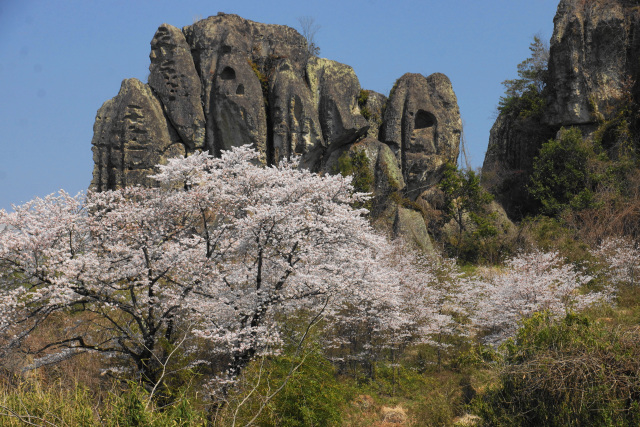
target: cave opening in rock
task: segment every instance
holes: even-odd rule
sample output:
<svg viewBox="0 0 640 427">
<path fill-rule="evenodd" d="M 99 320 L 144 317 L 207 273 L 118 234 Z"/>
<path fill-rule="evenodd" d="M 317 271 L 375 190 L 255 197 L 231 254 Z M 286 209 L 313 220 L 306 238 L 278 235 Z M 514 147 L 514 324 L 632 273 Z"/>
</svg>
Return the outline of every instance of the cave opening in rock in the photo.
<svg viewBox="0 0 640 427">
<path fill-rule="evenodd" d="M 244 95 L 245 91 L 244 89 L 244 85 L 243 84 L 239 84 L 236 90 L 236 94 L 239 95 Z"/>
<path fill-rule="evenodd" d="M 221 71 L 220 78 L 223 80 L 234 80 L 236 77 L 236 73 L 234 69 L 228 66 Z"/>
<path fill-rule="evenodd" d="M 402 148 L 403 152 L 412 153 L 421 153 L 421 155 L 429 155 L 437 153 L 436 147 L 437 133 L 437 121 L 434 115 L 424 110 L 418 110 L 414 119 L 414 128 L 411 134 L 410 138 Z"/>
<path fill-rule="evenodd" d="M 418 130 L 419 129 L 423 129 L 433 127 L 436 123 L 436 119 L 434 115 L 428 112 L 423 110 L 419 110 L 415 117 L 415 124 L 414 129 Z"/>
</svg>

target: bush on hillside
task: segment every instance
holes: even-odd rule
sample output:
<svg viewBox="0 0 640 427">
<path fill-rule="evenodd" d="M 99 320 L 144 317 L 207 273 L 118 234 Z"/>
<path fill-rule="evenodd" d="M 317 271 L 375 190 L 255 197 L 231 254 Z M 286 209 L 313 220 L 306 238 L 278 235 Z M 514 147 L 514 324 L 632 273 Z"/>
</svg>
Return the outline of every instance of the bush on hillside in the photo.
<svg viewBox="0 0 640 427">
<path fill-rule="evenodd" d="M 499 385 L 476 402 L 486 425 L 535 426 L 637 426 L 640 422 L 640 378 L 637 374 L 640 370 L 640 360 L 637 356 L 640 349 L 640 338 L 635 330 L 610 329 L 583 316 L 570 314 L 560 321 L 554 321 L 548 313 L 539 313 L 524 322 L 516 337 L 503 347 L 506 351 L 505 362 Z"/>
</svg>

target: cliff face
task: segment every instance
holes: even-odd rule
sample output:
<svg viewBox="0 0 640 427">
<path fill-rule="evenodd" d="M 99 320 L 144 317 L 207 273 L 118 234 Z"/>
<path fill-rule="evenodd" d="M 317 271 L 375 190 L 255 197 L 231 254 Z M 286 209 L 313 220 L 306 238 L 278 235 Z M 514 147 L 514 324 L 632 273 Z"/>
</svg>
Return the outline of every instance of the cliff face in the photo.
<svg viewBox="0 0 640 427">
<path fill-rule="evenodd" d="M 638 84 L 640 73 L 640 5 L 634 0 L 561 0 L 554 21 L 554 30 L 550 45 L 546 86 L 542 93 L 544 107 L 540 115 L 526 116 L 511 112 L 504 112 L 499 115 L 491 131 L 487 153 L 483 165 L 483 177 L 512 217 L 518 217 L 521 210 L 527 210 L 527 201 L 522 198 L 533 166 L 534 159 L 543 143 L 554 137 L 560 128 L 575 126 L 581 129 L 585 137 L 589 138 L 602 122 L 612 119 L 628 103 L 638 103 Z"/>
<path fill-rule="evenodd" d="M 391 191 L 409 190 L 405 195 L 415 200 L 421 192 L 438 182 L 440 169 L 445 162 L 456 162 L 461 131 L 461 121 L 456 98 L 449 80 L 442 74 L 427 76 L 408 74 L 399 79 L 389 98 L 371 91 L 362 91 L 357 77 L 350 66 L 309 55 L 305 39 L 292 28 L 249 21 L 238 16 L 221 13 L 181 29 L 165 24 L 159 27 L 151 42 L 149 84 L 144 84 L 134 79 L 125 80 L 118 95 L 104 104 L 98 113 L 94 127 L 93 149 L 95 166 L 91 188 L 100 191 L 136 184 L 150 185 L 146 178 L 157 164 L 174 155 L 206 150 L 215 155 L 232 147 L 249 144 L 259 149 L 263 164 L 275 164 L 294 155 L 301 156 L 301 166 L 323 173 L 337 173 L 340 155 L 364 152 L 375 178 L 374 191 L 379 198 Z"/>
<path fill-rule="evenodd" d="M 554 22 L 554 30 L 550 45 L 548 106 L 545 119 L 550 125 L 563 126 L 593 124 L 598 113 L 603 114 L 606 119 L 619 107 L 626 93 L 637 80 L 640 63 L 640 14 L 638 2 L 626 0 L 561 0 Z"/>
</svg>

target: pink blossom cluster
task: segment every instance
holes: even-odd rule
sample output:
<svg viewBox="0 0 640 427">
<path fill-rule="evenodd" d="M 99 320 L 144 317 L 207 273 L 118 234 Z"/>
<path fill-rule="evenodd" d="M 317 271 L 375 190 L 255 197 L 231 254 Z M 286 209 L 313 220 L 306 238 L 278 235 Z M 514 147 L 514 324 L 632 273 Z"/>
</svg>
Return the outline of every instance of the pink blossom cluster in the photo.
<svg viewBox="0 0 640 427">
<path fill-rule="evenodd" d="M 346 338 L 330 333 L 363 325 L 368 334 L 364 349 L 385 348 L 416 340 L 430 340 L 437 333 L 450 330 L 451 310 L 441 310 L 453 300 L 436 287 L 429 260 L 421 263 L 372 229 L 362 210 L 351 207 L 367 196 L 354 193 L 348 176 L 320 176 L 285 161 L 275 167 L 258 167 L 254 150 L 244 147 L 224 152 L 220 159 L 201 153 L 167 162 L 155 176 L 160 188 L 133 187 L 72 197 L 63 192 L 16 207 L 14 212 L 0 211 L 0 223 L 6 226 L 0 234 L 0 329 L 17 344 L 55 312 L 82 313 L 78 327 L 68 328 L 65 336 L 47 346 L 48 355 L 41 360 L 61 360 L 50 354 L 70 355 L 87 350 L 109 356 L 122 366 L 131 366 L 144 380 L 155 384 L 169 357 L 160 342 L 185 343 L 185 349 L 193 349 L 197 340 L 206 340 L 214 358 L 224 361 L 232 378 L 255 356 L 277 352 L 282 343 L 304 339 L 310 327 L 324 324 L 326 346 L 339 346 Z"/>
<path fill-rule="evenodd" d="M 615 284 L 625 283 L 633 285 L 637 284 L 640 277 L 640 249 L 634 242 L 627 238 L 622 238 L 609 238 L 603 241 L 593 253 L 598 258 L 604 261 L 606 273 L 609 279 Z"/>
<path fill-rule="evenodd" d="M 320 176 L 285 160 L 275 167 L 259 167 L 256 151 L 244 146 L 224 152 L 219 159 L 200 152 L 157 167 L 158 188 L 133 187 L 72 197 L 63 192 L 14 207 L 14 212 L 0 211 L 0 332 L 9 346 L 17 346 L 56 313 L 63 313 L 73 323 L 54 341 L 47 344 L 35 365 L 53 363 L 87 350 L 110 357 L 112 372 L 134 371 L 148 384 L 158 384 L 175 352 L 166 348 L 183 346 L 183 354 L 196 353 L 202 362 L 217 363 L 214 374 L 232 381 L 254 357 L 276 353 L 285 345 L 300 346 L 312 333 L 337 360 L 373 361 L 386 350 L 394 351 L 419 342 L 445 348 L 449 336 L 471 336 L 474 329 L 484 333 L 488 342 L 497 343 L 514 333 L 521 319 L 544 309 L 557 314 L 603 298 L 601 294 L 580 295 L 580 287 L 592 279 L 566 263 L 554 252 L 535 251 L 512 258 L 502 270 L 482 269 L 475 276 L 463 277 L 453 260 L 419 254 L 400 241 L 392 242 L 372 228 L 361 209 L 353 208 L 369 196 L 354 192 L 350 177 Z M 619 265 L 638 265 L 637 261 L 626 260 Z"/>
<path fill-rule="evenodd" d="M 581 293 L 581 287 L 591 281 L 592 277 L 583 273 L 560 257 L 557 252 L 534 251 L 521 254 L 507 261 L 504 268 L 483 268 L 474 276 L 466 279 L 467 286 L 476 303 L 473 319 L 479 333 L 484 335 L 485 343 L 498 344 L 510 337 L 514 336 L 522 320 L 539 311 L 546 311 L 559 316 L 570 310 L 583 308 L 591 304 L 608 301 L 610 294 L 606 292 L 594 292 L 586 294 Z"/>
</svg>

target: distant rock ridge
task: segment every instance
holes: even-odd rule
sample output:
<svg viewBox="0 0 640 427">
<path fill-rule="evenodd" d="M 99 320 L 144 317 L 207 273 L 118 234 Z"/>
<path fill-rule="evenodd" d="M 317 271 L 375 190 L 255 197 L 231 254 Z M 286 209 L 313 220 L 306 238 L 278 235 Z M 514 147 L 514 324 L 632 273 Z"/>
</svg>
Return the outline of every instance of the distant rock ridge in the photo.
<svg viewBox="0 0 640 427">
<path fill-rule="evenodd" d="M 363 91 L 352 68 L 338 62 L 309 55 L 305 38 L 292 28 L 249 21 L 235 15 L 220 13 L 181 29 L 162 23 L 151 41 L 150 73 L 147 85 L 135 79 L 124 80 L 119 93 L 101 107 L 97 113 L 92 143 L 95 164 L 91 188 L 100 191 L 138 184 L 153 185 L 147 178 L 156 165 L 175 155 L 185 155 L 196 150 L 207 150 L 215 156 L 232 147 L 250 144 L 259 150 L 263 164 L 276 164 L 282 159 L 299 156 L 301 166 L 321 173 L 337 173 L 339 157 L 346 152 L 365 151 L 374 170 L 376 184 L 392 182 L 394 191 L 406 191 L 404 195 L 415 201 L 421 193 L 438 182 L 443 164 L 457 160 L 462 125 L 457 100 L 449 79 L 440 73 L 431 75 L 407 74 L 399 78 L 389 97 L 370 91 Z M 378 195 L 389 191 L 386 187 L 373 189 Z M 379 176 L 389 173 L 394 175 L 386 178 Z"/>
<path fill-rule="evenodd" d="M 554 29 L 550 44 L 547 83 L 543 93 L 545 102 L 544 111 L 540 116 L 526 117 L 517 114 L 501 113 L 492 127 L 482 170 L 483 176 L 511 217 L 518 217 L 524 203 L 521 199 L 528 177 L 531 173 L 534 159 L 543 143 L 554 137 L 561 127 L 578 127 L 588 139 L 602 122 L 612 119 L 627 102 L 638 104 L 640 97 L 640 6 L 636 0 L 561 0 L 554 19 Z"/>
</svg>

